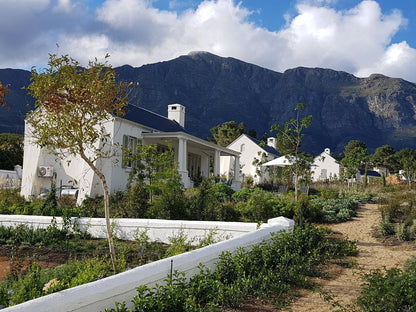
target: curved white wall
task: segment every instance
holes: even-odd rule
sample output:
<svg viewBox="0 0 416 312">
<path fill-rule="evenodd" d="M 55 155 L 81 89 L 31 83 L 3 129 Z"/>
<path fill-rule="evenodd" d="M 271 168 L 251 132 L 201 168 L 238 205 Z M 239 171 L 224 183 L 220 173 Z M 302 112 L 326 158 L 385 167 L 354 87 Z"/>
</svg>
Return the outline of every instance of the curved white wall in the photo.
<svg viewBox="0 0 416 312">
<path fill-rule="evenodd" d="M 35 311 L 50 312 L 62 312 L 66 311 L 79 312 L 84 311 L 93 312 L 103 311 L 107 308 L 115 308 L 115 302 L 125 302 L 128 308 L 134 307 L 131 301 L 137 293 L 136 288 L 141 285 L 153 286 L 157 284 L 163 284 L 171 271 L 171 264 L 174 270 L 185 273 L 188 278 L 199 272 L 199 266 L 202 262 L 207 268 L 214 268 L 222 252 L 227 251 L 235 252 L 238 248 L 243 247 L 249 249 L 254 245 L 260 244 L 265 240 L 270 239 L 272 233 L 283 231 L 293 231 L 294 221 L 283 217 L 272 219 L 259 230 L 255 230 L 232 239 L 221 242 L 183 254 L 153 262 L 110 277 L 39 298 L 2 310 L 6 312 L 31 312 Z"/>
</svg>

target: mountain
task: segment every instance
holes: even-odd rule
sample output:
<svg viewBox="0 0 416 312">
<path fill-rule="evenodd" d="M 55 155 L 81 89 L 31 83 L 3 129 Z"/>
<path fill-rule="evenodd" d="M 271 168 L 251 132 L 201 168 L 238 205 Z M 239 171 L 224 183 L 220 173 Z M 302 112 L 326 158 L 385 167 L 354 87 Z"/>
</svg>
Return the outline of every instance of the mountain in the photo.
<svg viewBox="0 0 416 312">
<path fill-rule="evenodd" d="M 299 67 L 280 73 L 232 58 L 224 58 L 205 52 L 194 52 L 169 61 L 146 65 L 136 68 L 127 65 L 116 68 L 120 80 L 139 82 L 140 91 L 133 103 L 166 116 L 168 104 L 179 103 L 186 107 L 186 128 L 195 135 L 204 138 L 210 136 L 209 129 L 223 122 L 232 120 L 245 123 L 247 129 L 255 129 L 260 136 L 264 133 L 269 133 L 270 126 L 274 123 L 282 124 L 296 115 L 294 109 L 297 103 L 302 102 L 308 106 L 301 114 L 313 116 L 312 125 L 306 132 L 304 149 L 314 154 L 320 153 L 326 146 L 338 154 L 351 139 L 363 140 L 371 150 L 388 143 L 397 149 L 416 146 L 416 84 L 403 80 L 375 74 L 367 78 L 359 78 L 345 72 L 328 69 Z M 6 69 L 0 71 L 0 81 L 11 84 L 11 91 L 7 98 L 11 111 L 0 115 L 0 131 L 22 132 L 22 119 L 29 106 L 33 106 L 33 100 L 27 97 L 21 87 L 29 83 L 30 72 Z"/>
</svg>

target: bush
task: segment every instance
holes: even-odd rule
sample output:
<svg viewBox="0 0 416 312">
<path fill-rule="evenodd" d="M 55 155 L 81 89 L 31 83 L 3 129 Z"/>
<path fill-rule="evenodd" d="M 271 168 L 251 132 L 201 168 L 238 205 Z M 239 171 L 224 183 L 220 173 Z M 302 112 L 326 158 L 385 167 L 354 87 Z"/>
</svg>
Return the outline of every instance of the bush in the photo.
<svg viewBox="0 0 416 312">
<path fill-rule="evenodd" d="M 316 198 L 311 200 L 311 205 L 314 211 L 320 211 L 320 213 L 316 213 L 317 221 L 321 221 L 327 223 L 331 223 L 344 222 L 352 219 L 352 217 L 356 216 L 356 211 L 359 206 L 359 202 L 357 199 L 349 197 L 342 197 L 344 198 L 330 199 L 324 200 L 320 198 Z"/>
<path fill-rule="evenodd" d="M 14 276 L 8 275 L 7 280 L 0 282 L 0 304 L 3 308 L 21 303 L 33 299 L 58 291 L 68 288 L 84 284 L 99 279 L 103 278 L 112 274 L 112 267 L 111 260 L 107 257 L 100 259 L 96 258 L 92 259 L 70 262 L 69 264 L 63 265 L 53 268 L 42 269 L 36 262 L 32 263 L 22 275 L 18 276 Z"/>
<path fill-rule="evenodd" d="M 414 294 L 416 287 L 416 258 L 413 258 L 407 262 L 403 270 L 397 269 L 391 269 L 384 272 L 376 271 L 365 275 L 366 284 L 362 289 L 357 302 L 364 311 L 373 312 L 389 312 L 412 311 L 416 311 L 416 297 Z"/>
<path fill-rule="evenodd" d="M 248 221 L 252 221 L 256 222 L 261 221 L 267 221 L 268 219 L 280 216 L 284 216 L 289 218 L 293 218 L 295 211 L 296 204 L 294 200 L 283 197 L 280 197 L 275 193 L 268 192 L 258 188 L 252 190 L 250 192 L 250 196 L 246 202 L 238 202 L 235 208 L 239 211 L 242 216 L 243 220 Z"/>
<path fill-rule="evenodd" d="M 256 190 L 257 189 L 251 188 L 242 188 L 241 190 L 232 194 L 232 199 L 236 201 L 247 201 Z"/>
<path fill-rule="evenodd" d="M 217 311 L 221 308 L 238 306 L 248 296 L 266 298 L 270 293 L 283 294 L 290 290 L 292 286 L 311 286 L 309 277 L 321 275 L 320 264 L 324 263 L 333 258 L 355 255 L 357 251 L 356 244 L 342 240 L 329 239 L 327 230 L 306 225 L 304 228 L 296 228 L 293 234 L 287 233 L 281 233 L 273 236 L 271 240 L 260 245 L 254 246 L 251 251 L 241 248 L 235 253 L 226 252 L 222 254 L 215 272 L 200 266 L 200 273 L 192 277 L 187 283 L 185 275 L 177 272 L 166 280 L 166 285 L 158 285 L 153 288 L 142 286 L 138 288 L 138 294 L 134 299 L 134 311 Z M 108 309 L 105 311 L 125 311 L 125 304 L 116 304 L 116 309 Z"/>
</svg>

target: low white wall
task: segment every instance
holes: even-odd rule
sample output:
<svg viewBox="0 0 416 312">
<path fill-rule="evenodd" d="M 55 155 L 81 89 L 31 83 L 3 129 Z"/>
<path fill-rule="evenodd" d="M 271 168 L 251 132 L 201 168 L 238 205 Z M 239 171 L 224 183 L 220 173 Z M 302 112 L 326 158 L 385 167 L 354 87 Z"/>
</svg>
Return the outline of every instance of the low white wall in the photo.
<svg viewBox="0 0 416 312">
<path fill-rule="evenodd" d="M 5 170 L 0 169 L 0 188 L 16 188 L 20 187 L 21 181 L 21 177 L 17 171 Z"/>
<path fill-rule="evenodd" d="M 138 233 L 145 231 L 149 237 L 150 241 L 169 243 L 169 238 L 178 235 L 180 231 L 189 239 L 193 239 L 192 243 L 197 245 L 199 239 L 207 236 L 210 231 L 215 231 L 214 239 L 217 241 L 240 236 L 243 234 L 256 230 L 258 223 L 230 222 L 201 221 L 166 220 L 156 219 L 120 219 L 111 219 L 114 230 L 114 235 L 121 239 L 128 240 L 134 240 Z M 0 215 L 0 225 L 7 226 L 16 226 L 20 224 L 24 224 L 33 228 L 46 228 L 51 225 L 52 217 L 45 216 L 7 215 Z M 86 231 L 94 237 L 99 238 L 107 238 L 104 218 L 72 218 L 71 221 L 77 223 L 81 231 Z M 63 226 L 62 218 L 57 217 L 56 222 L 58 226 Z"/>
<path fill-rule="evenodd" d="M 136 288 L 141 285 L 153 286 L 156 284 L 162 284 L 169 274 L 171 270 L 171 263 L 174 269 L 180 272 L 185 272 L 188 278 L 199 272 L 199 266 L 202 262 L 207 268 L 214 268 L 222 252 L 227 251 L 235 252 L 238 248 L 243 247 L 249 249 L 254 245 L 260 244 L 265 240 L 270 239 L 272 233 L 283 231 L 292 231 L 294 226 L 294 221 L 283 217 L 279 217 L 272 219 L 260 229 L 229 240 L 224 241 L 186 253 L 147 264 L 133 269 L 107 278 L 69 289 L 36 299 L 2 310 L 9 312 L 13 311 L 26 312 L 33 311 L 52 312 L 75 311 L 79 312 L 84 311 L 94 312 L 103 311 L 107 308 L 115 308 L 115 302 L 126 302 L 126 306 L 130 308 L 134 307 L 131 301 L 137 293 Z"/>
</svg>

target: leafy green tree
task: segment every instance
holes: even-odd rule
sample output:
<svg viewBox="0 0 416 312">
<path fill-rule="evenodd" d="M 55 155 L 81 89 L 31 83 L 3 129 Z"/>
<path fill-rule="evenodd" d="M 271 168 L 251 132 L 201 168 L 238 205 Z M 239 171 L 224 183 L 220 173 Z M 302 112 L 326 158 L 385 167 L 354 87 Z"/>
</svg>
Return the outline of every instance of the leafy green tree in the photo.
<svg viewBox="0 0 416 312">
<path fill-rule="evenodd" d="M 290 161 L 291 165 L 287 166 L 284 171 L 293 175 L 295 180 L 294 184 L 295 190 L 295 199 L 298 200 L 298 196 L 299 180 L 301 176 L 310 174 L 310 157 L 306 154 L 301 152 L 302 142 L 305 136 L 304 131 L 305 129 L 309 128 L 312 121 L 312 115 L 305 116 L 300 120 L 300 114 L 302 110 L 306 108 L 306 105 L 302 103 L 298 103 L 295 108 L 296 118 L 293 118 L 285 123 L 283 127 L 274 123 L 271 128 L 271 131 L 278 131 L 276 143 L 276 147 L 280 154 L 287 157 Z"/>
<path fill-rule="evenodd" d="M 240 136 L 242 134 L 246 133 L 245 124 L 241 123 L 238 124 L 234 121 L 229 121 L 219 125 L 218 125 L 210 129 L 210 131 L 213 137 L 211 141 L 221 146 L 227 146 Z"/>
<path fill-rule="evenodd" d="M 413 182 L 416 177 L 416 150 L 408 148 L 405 148 L 396 153 L 397 160 L 405 172 L 405 175 L 408 180 L 410 187 L 412 180 Z"/>
<path fill-rule="evenodd" d="M 354 178 L 360 168 L 366 164 L 368 160 L 368 150 L 365 143 L 361 141 L 357 140 L 352 140 L 344 147 L 344 156 L 341 160 L 341 164 L 346 168 L 347 177 Z"/>
<path fill-rule="evenodd" d="M 136 149 L 128 159 L 133 165 L 129 178 L 128 189 L 136 190 L 136 195 L 142 198 L 130 198 L 134 201 L 140 203 L 142 213 L 145 213 L 148 208 L 153 208 L 152 217 L 169 218 L 173 218 L 181 208 L 184 191 L 181 182 L 181 178 L 176 166 L 173 149 L 169 144 L 166 148 L 155 144 L 151 145 L 144 145 L 138 142 Z"/>
<path fill-rule="evenodd" d="M 115 115 L 122 116 L 128 103 L 127 84 L 116 82 L 116 74 L 107 61 L 108 55 L 106 55 L 104 64 L 96 59 L 90 62 L 86 68 L 80 66 L 78 61 L 66 55 L 58 57 L 54 54 L 50 54 L 48 63 L 49 67 L 38 72 L 33 68 L 31 74 L 31 83 L 27 88 L 32 96 L 36 99 L 35 110 L 29 112 L 27 116 L 27 123 L 31 126 L 33 142 L 42 148 L 46 148 L 62 160 L 70 156 L 76 156 L 82 158 L 99 178 L 103 187 L 105 215 L 109 246 L 114 272 L 116 268 L 116 260 L 110 221 L 109 202 L 109 191 L 105 175 L 97 165 L 98 160 L 112 157 L 116 154 L 117 146 L 112 144 L 108 133 L 105 127 L 107 123 L 113 119 Z"/>
<path fill-rule="evenodd" d="M 0 169 L 13 170 L 15 165 L 22 165 L 23 161 L 23 136 L 18 134 L 4 133 L 0 133 Z"/>
<path fill-rule="evenodd" d="M 388 168 L 389 170 L 393 170 L 395 166 L 395 160 L 394 156 L 396 152 L 392 146 L 388 145 L 384 145 L 380 147 L 379 147 L 375 150 L 374 154 L 371 155 L 370 160 L 375 166 L 380 166 Z"/>
</svg>

